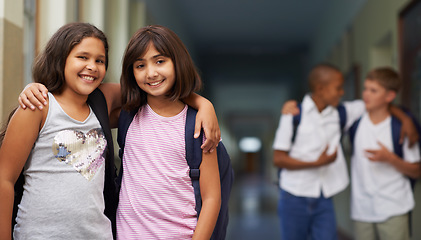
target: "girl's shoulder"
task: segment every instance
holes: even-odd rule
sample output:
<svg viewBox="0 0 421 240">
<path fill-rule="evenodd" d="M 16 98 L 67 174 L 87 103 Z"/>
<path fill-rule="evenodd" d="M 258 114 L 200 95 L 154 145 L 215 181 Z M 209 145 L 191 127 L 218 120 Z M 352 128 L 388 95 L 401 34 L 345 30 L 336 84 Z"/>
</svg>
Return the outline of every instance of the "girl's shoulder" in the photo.
<svg viewBox="0 0 421 240">
<path fill-rule="evenodd" d="M 50 103 L 50 99 L 48 95 L 46 100 L 47 104 L 40 110 L 36 107 L 35 110 L 28 109 L 30 108 L 23 109 L 20 107 L 17 108 L 11 119 L 11 121 L 20 121 L 29 123 L 30 122 L 34 122 L 39 123 L 39 131 L 43 126 L 44 124 L 48 114 Z"/>
</svg>

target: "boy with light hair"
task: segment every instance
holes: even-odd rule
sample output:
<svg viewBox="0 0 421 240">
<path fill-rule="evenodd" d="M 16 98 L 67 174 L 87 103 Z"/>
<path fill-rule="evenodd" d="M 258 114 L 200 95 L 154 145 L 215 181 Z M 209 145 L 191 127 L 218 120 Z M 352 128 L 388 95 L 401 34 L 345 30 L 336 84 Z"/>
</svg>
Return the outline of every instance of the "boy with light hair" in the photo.
<svg viewBox="0 0 421 240">
<path fill-rule="evenodd" d="M 351 126 L 350 133 L 353 144 L 353 153 L 351 159 L 351 217 L 354 221 L 356 240 L 375 240 L 377 235 L 380 239 L 409 239 L 408 214 L 414 207 L 414 199 L 409 178 L 417 178 L 421 176 L 420 159 L 420 152 L 418 144 L 409 147 L 408 139 L 404 139 L 403 146 L 400 146 L 402 154 L 397 154 L 398 149 L 394 146 L 397 136 L 393 136 L 391 128 L 401 123 L 392 116 L 389 107 L 395 98 L 400 86 L 399 74 L 390 68 L 385 67 L 374 69 L 368 73 L 364 85 L 363 98 L 366 110 L 362 117 Z"/>
</svg>

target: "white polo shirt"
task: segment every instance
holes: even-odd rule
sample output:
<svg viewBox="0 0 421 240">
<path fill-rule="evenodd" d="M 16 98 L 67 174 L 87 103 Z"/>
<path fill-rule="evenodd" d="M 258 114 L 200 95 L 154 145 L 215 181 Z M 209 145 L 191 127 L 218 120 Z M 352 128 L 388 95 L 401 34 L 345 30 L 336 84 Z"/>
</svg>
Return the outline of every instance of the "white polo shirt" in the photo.
<svg viewBox="0 0 421 240">
<path fill-rule="evenodd" d="M 386 163 L 370 161 L 366 156 L 365 149 L 380 149 L 379 142 L 386 146 L 388 150 L 393 152 L 393 147 L 391 129 L 391 116 L 376 125 L 372 123 L 366 112 L 361 119 L 356 132 L 354 142 L 354 149 L 351 164 L 351 174 L 352 178 L 351 191 L 351 216 L 353 220 L 367 222 L 382 222 L 393 216 L 404 214 L 411 210 L 414 206 L 414 199 L 408 178 L 398 171 L 391 165 Z M 412 163 L 419 162 L 420 156 L 420 151 L 417 143 L 411 148 L 409 148 L 407 139 L 405 139 L 403 149 L 403 160 Z"/>
<path fill-rule="evenodd" d="M 332 154 L 337 148 L 337 157 L 335 161 L 327 165 L 316 168 L 312 168 L 297 170 L 282 169 L 280 179 L 280 187 L 284 190 L 296 196 L 307 197 L 319 197 L 322 191 L 325 197 L 330 197 L 345 189 L 349 183 L 349 178 L 345 160 L 340 142 L 341 134 L 339 114 L 335 107 L 328 106 L 320 113 L 310 95 L 306 95 L 303 100 L 301 106 L 301 119 L 296 132 L 294 143 L 291 142 L 293 131 L 293 116 L 290 114 L 281 116 L 273 146 L 274 150 L 287 151 L 292 158 L 306 162 L 312 162 L 317 160 L 328 145 L 328 154 Z M 347 115 L 347 119 L 346 128 L 350 126 L 355 120 L 359 118 L 364 111 L 364 103 L 360 100 L 344 103 Z"/>
</svg>

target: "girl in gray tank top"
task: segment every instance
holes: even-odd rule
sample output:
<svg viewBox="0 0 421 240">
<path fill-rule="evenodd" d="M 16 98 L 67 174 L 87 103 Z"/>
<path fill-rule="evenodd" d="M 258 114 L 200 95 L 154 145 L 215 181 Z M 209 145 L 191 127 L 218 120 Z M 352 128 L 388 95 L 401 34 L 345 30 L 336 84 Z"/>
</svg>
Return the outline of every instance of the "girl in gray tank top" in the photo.
<svg viewBox="0 0 421 240">
<path fill-rule="evenodd" d="M 73 23 L 62 26 L 47 43 L 45 50 L 36 60 L 34 67 L 34 80 L 45 85 L 49 91 L 47 107 L 40 111 L 28 111 L 18 108 L 8 124 L 0 150 L 0 191 L 3 195 L 0 199 L 0 239 L 10 239 L 12 235 L 11 226 L 6 224 L 12 222 L 12 209 L 14 197 L 14 185 L 23 168 L 24 182 L 22 199 L 19 205 L 13 235 L 14 239 L 113 239 L 112 224 L 113 216 L 107 218 L 104 197 L 107 189 L 105 156 L 107 152 L 107 141 L 104 132 L 110 129 L 103 129 L 88 103 L 88 96 L 99 86 L 105 75 L 108 59 L 108 45 L 104 34 L 93 25 L 82 23 Z"/>
</svg>

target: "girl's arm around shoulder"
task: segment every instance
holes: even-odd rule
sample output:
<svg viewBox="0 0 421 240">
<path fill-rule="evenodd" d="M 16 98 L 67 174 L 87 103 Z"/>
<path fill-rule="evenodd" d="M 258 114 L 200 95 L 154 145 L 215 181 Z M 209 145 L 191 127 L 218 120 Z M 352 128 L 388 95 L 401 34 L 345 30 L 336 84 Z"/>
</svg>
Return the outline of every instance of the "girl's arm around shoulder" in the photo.
<svg viewBox="0 0 421 240">
<path fill-rule="evenodd" d="M 102 83 L 99 87 L 100 91 L 101 90 L 105 97 L 107 103 L 108 113 L 110 120 L 110 127 L 112 128 L 116 128 L 118 124 L 118 119 L 120 112 L 122 103 L 121 98 L 121 87 L 119 83 Z"/>
<path fill-rule="evenodd" d="M 202 157 L 202 162 L 200 168 L 200 178 L 199 182 L 201 191 L 202 203 L 202 207 L 201 211 L 194 234 L 192 240 L 203 239 L 210 239 L 219 214 L 221 202 L 221 192 L 219 171 L 216 151 L 210 152 L 203 152 Z"/>
<path fill-rule="evenodd" d="M 182 99 L 183 102 L 192 107 L 198 110 L 197 116 L 196 117 L 195 132 L 194 136 L 195 138 L 199 137 L 200 132 L 202 127 L 206 136 L 206 140 L 202 147 L 205 152 L 214 151 L 218 145 L 221 137 L 221 134 L 215 110 L 211 102 L 205 98 L 195 93 L 191 93 L 187 98 Z"/>
<path fill-rule="evenodd" d="M 11 222 L 14 197 L 14 185 L 21 172 L 42 127 L 45 121 L 48 111 L 48 107 L 40 111 L 26 111 L 19 107 L 14 114 L 9 123 L 0 149 L 0 190 L 1 194 L 0 199 L 0 239 L 11 239 Z"/>
</svg>

